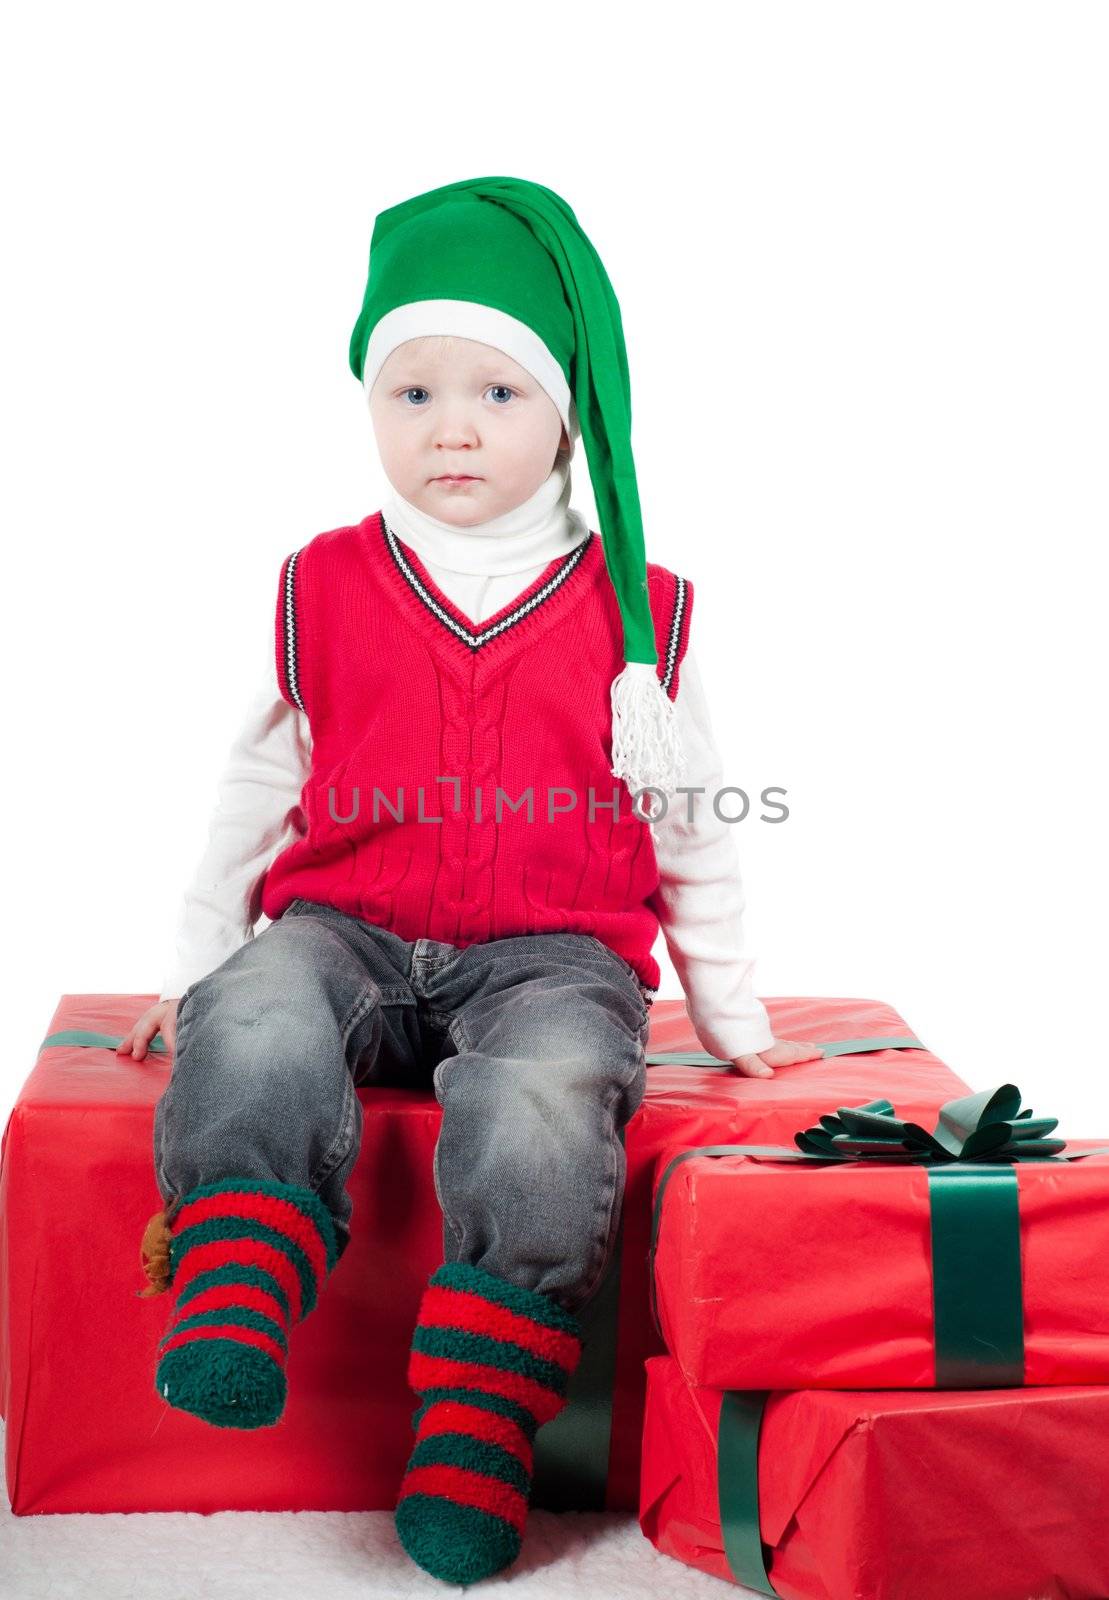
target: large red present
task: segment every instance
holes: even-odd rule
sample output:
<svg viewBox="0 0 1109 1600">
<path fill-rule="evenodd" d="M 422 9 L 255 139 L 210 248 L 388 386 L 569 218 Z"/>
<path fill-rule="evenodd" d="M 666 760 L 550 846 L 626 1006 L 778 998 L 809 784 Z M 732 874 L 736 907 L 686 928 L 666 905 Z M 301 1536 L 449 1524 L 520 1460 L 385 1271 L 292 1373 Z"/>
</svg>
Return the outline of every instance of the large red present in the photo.
<svg viewBox="0 0 1109 1600">
<path fill-rule="evenodd" d="M 1109 1386 L 950 1391 L 732 1391 L 689 1385 L 672 1356 L 648 1359 L 639 1522 L 657 1549 L 693 1567 L 782 1600 L 1103 1600 L 1109 1589 Z"/>
<path fill-rule="evenodd" d="M 1017 1087 L 1005 1085 L 946 1103 L 933 1132 L 894 1112 L 890 1099 L 825 1114 L 813 1129 L 799 1128 L 792 1148 L 758 1145 L 664 1152 L 659 1159 L 653 1206 L 653 1305 L 667 1347 L 690 1382 L 725 1389 L 1001 1387 L 1109 1383 L 1109 1143 L 1051 1138 L 1058 1120 L 1021 1111 Z"/>
<path fill-rule="evenodd" d="M 353 1202 L 352 1239 L 313 1315 L 297 1328 L 288 1356 L 289 1398 L 277 1426 L 241 1432 L 214 1427 L 166 1405 L 153 1388 L 158 1346 L 171 1296 L 137 1297 L 146 1284 L 139 1247 L 148 1218 L 161 1207 L 152 1160 L 152 1117 L 170 1068 L 164 1050 L 137 1062 L 113 1049 L 153 998 L 148 995 L 66 995 L 5 1128 L 0 1165 L 0 1410 L 6 1418 L 6 1479 L 15 1514 L 82 1511 L 355 1510 L 392 1508 L 410 1451 L 416 1398 L 406 1383 L 407 1358 L 422 1291 L 442 1257 L 442 1219 L 434 1189 L 432 1159 L 442 1114 L 431 1089 L 358 1088 L 364 1111 L 362 1149 L 348 1186 Z M 765 1081 L 741 1076 L 703 1054 L 680 1001 L 657 1002 L 653 1008 L 647 1095 L 625 1131 L 627 1174 L 621 1229 L 609 1276 L 583 1314 L 585 1347 L 562 1413 L 537 1434 L 532 1504 L 558 1509 L 636 1509 L 647 1356 L 663 1349 L 650 1320 L 647 1265 L 654 1166 L 663 1147 L 757 1138 L 779 1139 L 830 1102 L 859 1101 L 890 1088 L 916 1115 L 926 1115 L 965 1085 L 919 1044 L 893 1009 L 869 1000 L 784 998 L 766 1002 L 779 1036 L 837 1042 L 828 1058 L 779 1070 Z"/>
</svg>

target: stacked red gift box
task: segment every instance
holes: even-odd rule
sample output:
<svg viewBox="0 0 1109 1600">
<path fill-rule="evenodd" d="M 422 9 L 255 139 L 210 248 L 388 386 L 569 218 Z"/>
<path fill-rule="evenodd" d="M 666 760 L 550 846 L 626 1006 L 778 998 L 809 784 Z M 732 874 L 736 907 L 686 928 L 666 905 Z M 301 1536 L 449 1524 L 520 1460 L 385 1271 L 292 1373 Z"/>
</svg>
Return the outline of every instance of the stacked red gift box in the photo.
<svg viewBox="0 0 1109 1600">
<path fill-rule="evenodd" d="M 880 1092 L 859 1101 L 816 1095 L 788 1138 L 670 1146 L 657 1160 L 653 1196 L 651 1303 L 668 1354 L 648 1358 L 639 1525 L 660 1551 L 748 1589 L 794 1600 L 1100 1600 L 1109 1591 L 1109 1140 L 1059 1140 L 1056 1118 L 1032 1115 L 1014 1085 L 946 1096 L 930 1118 L 909 1109 L 935 1059 L 906 1044 L 886 1066 Z"/>
<path fill-rule="evenodd" d="M 655 1003 L 646 1097 L 625 1131 L 628 1180 L 613 1267 L 587 1312 L 587 1345 L 563 1414 L 537 1435 L 534 1505 L 634 1511 L 658 1548 L 722 1577 L 784 1596 L 1045 1600 L 1109 1596 L 1109 1316 L 1102 1314 L 1109 1160 L 1090 1139 L 1029 1159 L 951 1160 L 815 1157 L 705 1153 L 705 1147 L 767 1145 L 802 1156 L 795 1136 L 838 1110 L 886 1101 L 898 1119 L 933 1133 L 943 1107 L 972 1094 L 887 1005 L 862 999 L 768 999 L 776 1035 L 822 1041 L 826 1056 L 757 1081 L 705 1056 L 680 1001 Z M 139 1063 L 113 1049 L 149 995 L 65 995 L 5 1127 L 0 1158 L 0 1413 L 5 1417 L 6 1481 L 15 1514 L 82 1511 L 353 1510 L 392 1507 L 408 1454 L 415 1401 L 404 1376 L 412 1326 L 425 1280 L 442 1259 L 442 1226 L 431 1165 L 441 1114 L 431 1089 L 363 1088 L 364 1141 L 352 1179 L 353 1241 L 289 1360 L 290 1400 L 279 1426 L 236 1435 L 166 1406 L 152 1383 L 165 1306 L 145 1297 L 139 1240 L 159 1200 L 152 1167 L 152 1112 L 171 1067 L 164 1050 Z M 978 1125 L 1006 1143 L 1024 1118 L 1003 1103 L 979 1107 Z M 948 1251 L 935 1278 L 934 1222 L 945 1217 Z M 984 1204 L 986 1224 L 956 1225 L 962 1204 Z M 940 1193 L 939 1165 L 970 1189 Z"/>
</svg>

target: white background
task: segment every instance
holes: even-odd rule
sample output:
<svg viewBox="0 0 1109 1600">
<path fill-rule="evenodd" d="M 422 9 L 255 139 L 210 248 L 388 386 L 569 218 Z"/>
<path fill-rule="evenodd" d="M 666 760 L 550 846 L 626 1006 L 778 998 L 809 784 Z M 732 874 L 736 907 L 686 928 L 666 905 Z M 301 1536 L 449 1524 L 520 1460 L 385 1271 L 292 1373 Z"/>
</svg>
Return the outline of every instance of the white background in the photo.
<svg viewBox="0 0 1109 1600">
<path fill-rule="evenodd" d="M 1109 330 L 1107 11 L 1102 5 L 961 4 L 736 7 L 243 5 L 28 7 L 6 21 L 0 102 L 4 142 L 3 389 L 7 768 L 3 903 L 6 1010 L 0 1109 L 7 1115 L 63 992 L 158 993 L 182 894 L 203 847 L 221 765 L 258 676 L 282 557 L 317 533 L 377 510 L 385 492 L 363 394 L 346 363 L 375 213 L 411 194 L 469 176 L 504 174 L 539 180 L 566 197 L 603 257 L 621 303 L 633 383 L 633 438 L 649 555 L 694 582 L 694 632 L 726 772 L 755 802 L 738 832 L 759 994 L 881 997 L 976 1089 L 1011 1081 L 1067 1135 L 1109 1135 L 1105 995 L 1104 636 Z M 792 813 L 781 826 L 756 821 L 763 786 L 783 785 Z M 572 500 L 597 525 L 581 447 Z M 663 996 L 679 992 L 664 961 Z"/>
</svg>

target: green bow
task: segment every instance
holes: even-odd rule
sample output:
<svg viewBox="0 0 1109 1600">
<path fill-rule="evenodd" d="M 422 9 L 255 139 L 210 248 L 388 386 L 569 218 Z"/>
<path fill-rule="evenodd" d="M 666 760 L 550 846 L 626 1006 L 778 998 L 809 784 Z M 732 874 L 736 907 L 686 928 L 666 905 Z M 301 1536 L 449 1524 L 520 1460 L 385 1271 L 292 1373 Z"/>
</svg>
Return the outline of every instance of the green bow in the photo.
<svg viewBox="0 0 1109 1600">
<path fill-rule="evenodd" d="M 1021 1093 L 1015 1085 L 1005 1084 L 996 1089 L 947 1101 L 940 1110 L 934 1133 L 896 1116 L 892 1102 L 881 1099 L 821 1116 L 819 1124 L 794 1134 L 797 1147 L 806 1154 L 832 1160 L 877 1159 L 884 1161 L 992 1161 L 1042 1159 L 1054 1156 L 1065 1147 L 1065 1140 L 1043 1137 L 1057 1127 L 1057 1117 L 1034 1117 L 1030 1108 L 1020 1110 Z"/>
</svg>

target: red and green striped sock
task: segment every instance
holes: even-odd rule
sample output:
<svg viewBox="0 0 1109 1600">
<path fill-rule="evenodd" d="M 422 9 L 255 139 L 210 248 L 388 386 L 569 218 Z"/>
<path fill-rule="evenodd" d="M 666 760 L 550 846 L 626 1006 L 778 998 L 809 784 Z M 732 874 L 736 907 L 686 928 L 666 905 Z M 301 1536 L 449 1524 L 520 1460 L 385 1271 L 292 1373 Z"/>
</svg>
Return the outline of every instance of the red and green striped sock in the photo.
<svg viewBox="0 0 1109 1600">
<path fill-rule="evenodd" d="M 414 1418 L 417 1437 L 399 1492 L 395 1518 L 399 1540 L 411 1558 L 429 1573 L 449 1583 L 469 1584 L 499 1571 L 517 1558 L 525 1525 L 532 1479 L 534 1438 L 538 1427 L 564 1409 L 567 1388 L 581 1355 L 581 1323 L 549 1295 L 519 1286 L 464 1262 L 441 1265 L 430 1279 L 422 1299 L 409 1362 L 408 1382 L 424 1399 Z"/>
<path fill-rule="evenodd" d="M 161 1399 L 218 1427 L 253 1428 L 274 1424 L 283 1412 L 287 1391 L 285 1368 L 290 1328 L 315 1308 L 322 1285 L 339 1258 L 331 1212 L 311 1189 L 272 1180 L 230 1179 L 197 1187 L 184 1196 L 173 1217 L 168 1284 L 177 1290 L 176 1303 L 161 1342 L 154 1384 Z"/>
</svg>

